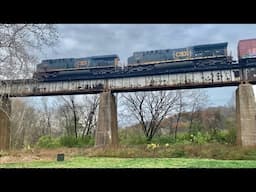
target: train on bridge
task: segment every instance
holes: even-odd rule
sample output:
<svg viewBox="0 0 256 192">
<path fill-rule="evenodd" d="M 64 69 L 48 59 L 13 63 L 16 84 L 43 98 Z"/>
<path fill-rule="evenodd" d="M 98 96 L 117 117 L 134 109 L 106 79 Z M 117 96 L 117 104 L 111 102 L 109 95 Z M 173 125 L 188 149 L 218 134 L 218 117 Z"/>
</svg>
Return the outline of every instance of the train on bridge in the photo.
<svg viewBox="0 0 256 192">
<path fill-rule="evenodd" d="M 233 61 L 232 55 L 228 55 L 227 45 L 229 44 L 227 42 L 211 44 L 197 45 L 189 47 L 173 49 L 154 50 L 148 51 L 134 52 L 132 56 L 128 58 L 128 64 L 125 66 L 119 66 L 119 57 L 117 54 L 77 58 L 69 58 L 44 60 L 39 64 L 37 66 L 36 71 L 32 78 L 42 81 L 76 80 L 90 79 L 115 78 L 134 76 L 152 75 L 196 71 L 228 68 L 239 65 L 240 66 L 246 66 L 256 62 L 256 39 L 247 39 L 245 40 L 240 40 L 238 44 L 238 62 Z"/>
</svg>

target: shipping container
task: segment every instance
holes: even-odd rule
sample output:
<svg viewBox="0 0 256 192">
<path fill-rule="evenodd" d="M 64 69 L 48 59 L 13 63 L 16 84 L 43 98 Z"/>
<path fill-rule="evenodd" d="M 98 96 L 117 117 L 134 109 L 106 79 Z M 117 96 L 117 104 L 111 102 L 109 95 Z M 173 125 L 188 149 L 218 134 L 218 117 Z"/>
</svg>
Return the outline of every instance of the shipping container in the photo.
<svg viewBox="0 0 256 192">
<path fill-rule="evenodd" d="M 256 58 L 256 39 L 247 39 L 245 40 L 240 40 L 238 44 L 238 58 L 239 60 L 243 59 L 252 58 Z"/>
</svg>

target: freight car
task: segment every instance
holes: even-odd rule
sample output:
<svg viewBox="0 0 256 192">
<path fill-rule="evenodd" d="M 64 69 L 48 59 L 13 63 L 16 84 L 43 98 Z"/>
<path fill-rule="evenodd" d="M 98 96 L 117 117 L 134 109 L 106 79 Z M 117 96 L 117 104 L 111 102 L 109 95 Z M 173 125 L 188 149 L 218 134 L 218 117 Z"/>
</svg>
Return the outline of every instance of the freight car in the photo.
<svg viewBox="0 0 256 192">
<path fill-rule="evenodd" d="M 50 79 L 65 78 L 70 78 L 74 79 L 74 75 L 77 79 L 81 76 L 86 76 L 84 75 L 90 76 L 101 75 L 107 73 L 111 73 L 115 71 L 118 67 L 119 58 L 118 55 L 114 54 L 112 55 L 108 55 L 96 56 L 80 58 L 73 58 L 55 59 L 43 60 L 39 65 L 38 63 L 36 71 L 34 74 L 34 78 L 42 80 Z"/>
<path fill-rule="evenodd" d="M 240 64 L 245 65 L 251 63 L 255 63 L 256 61 L 256 39 L 246 39 L 244 40 L 240 40 L 238 44 L 238 59 Z"/>
</svg>

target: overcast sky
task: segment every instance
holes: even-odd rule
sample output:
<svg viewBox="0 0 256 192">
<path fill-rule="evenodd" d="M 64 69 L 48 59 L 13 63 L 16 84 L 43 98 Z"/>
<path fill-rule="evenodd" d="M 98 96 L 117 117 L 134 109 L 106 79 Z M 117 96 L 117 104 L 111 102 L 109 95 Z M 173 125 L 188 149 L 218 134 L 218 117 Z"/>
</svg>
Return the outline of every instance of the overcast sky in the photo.
<svg viewBox="0 0 256 192">
<path fill-rule="evenodd" d="M 167 49 L 178 48 L 202 44 L 225 42 L 228 42 L 228 47 L 229 53 L 231 52 L 234 58 L 237 59 L 237 45 L 239 40 L 243 39 L 256 38 L 256 24 L 59 24 L 57 25 L 60 35 L 60 40 L 57 46 L 51 49 L 48 49 L 42 57 L 42 59 L 87 57 L 88 56 L 111 54 L 118 54 L 122 63 L 127 63 L 127 58 L 132 55 L 133 52 L 138 51 L 161 49 Z M 206 89 L 211 98 L 209 102 L 213 105 L 221 105 L 227 103 L 234 93 L 235 87 L 228 88 L 222 88 Z"/>
</svg>

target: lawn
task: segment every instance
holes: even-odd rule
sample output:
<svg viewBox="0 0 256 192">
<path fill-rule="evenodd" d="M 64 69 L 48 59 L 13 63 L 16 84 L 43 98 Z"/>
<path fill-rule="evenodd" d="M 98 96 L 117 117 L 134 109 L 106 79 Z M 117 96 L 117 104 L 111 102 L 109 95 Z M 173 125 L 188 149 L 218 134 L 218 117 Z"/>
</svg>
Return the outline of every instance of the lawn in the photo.
<svg viewBox="0 0 256 192">
<path fill-rule="evenodd" d="M 256 168 L 256 160 L 225 160 L 203 159 L 179 158 L 116 158 L 94 157 L 83 157 L 74 157 L 67 159 L 63 161 L 37 161 L 22 163 L 8 163 L 0 164 L 0 168 Z"/>
</svg>

